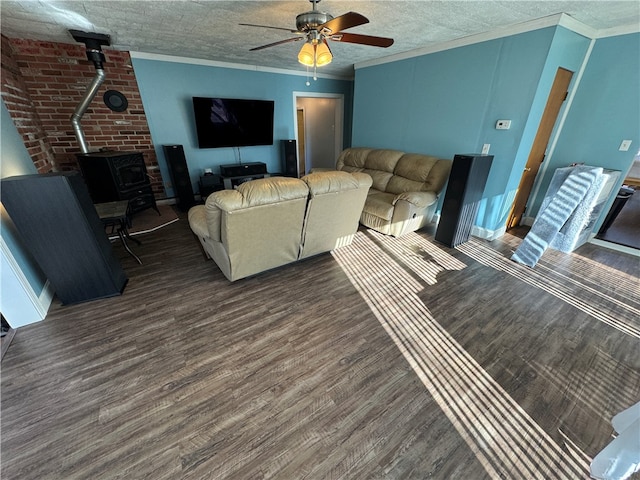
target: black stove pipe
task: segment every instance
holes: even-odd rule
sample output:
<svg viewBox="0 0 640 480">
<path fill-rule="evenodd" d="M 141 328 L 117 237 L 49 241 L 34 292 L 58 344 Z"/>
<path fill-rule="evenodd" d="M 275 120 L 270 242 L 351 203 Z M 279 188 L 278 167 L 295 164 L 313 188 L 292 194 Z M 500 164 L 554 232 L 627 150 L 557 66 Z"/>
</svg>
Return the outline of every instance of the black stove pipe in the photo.
<svg viewBox="0 0 640 480">
<path fill-rule="evenodd" d="M 110 39 L 108 35 L 93 33 L 89 33 L 76 30 L 68 30 L 76 41 L 85 43 L 86 47 L 86 53 L 88 60 L 92 61 L 96 69 L 96 75 L 87 88 L 80 102 L 77 106 L 71 118 L 71 122 L 82 153 L 89 153 L 84 134 L 80 124 L 82 117 L 86 111 L 106 76 L 103 67 L 103 62 L 105 62 L 105 57 L 101 49 L 102 45 L 110 45 Z"/>
</svg>

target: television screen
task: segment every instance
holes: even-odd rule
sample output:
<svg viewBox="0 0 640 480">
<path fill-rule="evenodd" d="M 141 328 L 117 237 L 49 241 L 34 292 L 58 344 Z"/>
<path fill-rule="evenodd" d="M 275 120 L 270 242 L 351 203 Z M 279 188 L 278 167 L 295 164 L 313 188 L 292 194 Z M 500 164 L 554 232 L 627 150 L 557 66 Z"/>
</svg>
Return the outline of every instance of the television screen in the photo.
<svg viewBox="0 0 640 480">
<path fill-rule="evenodd" d="M 268 100 L 259 100 L 237 99 L 193 97 L 193 102 L 198 143 L 199 148 L 210 148 L 267 145 L 273 145 L 273 127 L 274 101 Z"/>
</svg>

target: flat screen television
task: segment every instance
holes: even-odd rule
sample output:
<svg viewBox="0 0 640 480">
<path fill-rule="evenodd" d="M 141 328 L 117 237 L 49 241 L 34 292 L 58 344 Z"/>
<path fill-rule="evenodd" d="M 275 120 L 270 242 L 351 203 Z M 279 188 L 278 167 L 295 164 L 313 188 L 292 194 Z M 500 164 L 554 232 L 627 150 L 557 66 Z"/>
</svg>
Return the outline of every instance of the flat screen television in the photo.
<svg viewBox="0 0 640 480">
<path fill-rule="evenodd" d="M 261 100 L 193 97 L 193 102 L 198 143 L 199 148 L 209 148 L 232 147 L 264 145 L 273 145 L 273 134 L 274 100 Z"/>
</svg>

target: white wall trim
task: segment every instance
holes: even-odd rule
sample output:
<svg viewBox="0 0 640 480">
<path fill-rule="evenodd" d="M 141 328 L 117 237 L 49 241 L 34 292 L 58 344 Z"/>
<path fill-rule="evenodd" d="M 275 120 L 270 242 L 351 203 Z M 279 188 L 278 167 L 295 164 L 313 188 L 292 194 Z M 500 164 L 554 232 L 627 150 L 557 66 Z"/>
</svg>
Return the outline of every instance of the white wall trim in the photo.
<svg viewBox="0 0 640 480">
<path fill-rule="evenodd" d="M 596 245 L 613 250 L 629 254 L 636 257 L 640 257 L 640 250 L 625 246 L 609 242 L 595 238 L 592 238 L 587 242 Z"/>
<path fill-rule="evenodd" d="M 129 51 L 131 58 L 169 62 L 225 68 L 270 73 L 282 74 L 306 77 L 310 75 L 305 71 L 301 71 L 275 68 L 263 66 L 218 61 L 185 57 L 181 57 L 168 55 L 133 51 Z M 343 80 L 353 80 L 353 76 L 341 76 L 318 73 L 313 76 L 320 78 Z"/>
<path fill-rule="evenodd" d="M 528 226 L 530 227 L 532 226 L 535 219 L 535 217 L 525 216 L 524 216 L 521 218 L 520 225 Z"/>
<path fill-rule="evenodd" d="M 325 98 L 336 99 L 338 103 L 336 114 L 336 123 L 335 127 L 336 133 L 335 158 L 337 159 L 338 154 L 342 151 L 342 145 L 344 141 L 344 136 L 343 132 L 344 128 L 344 120 L 345 110 L 344 101 L 345 95 L 337 93 L 308 92 L 298 91 L 293 91 L 293 108 L 294 130 L 294 137 L 296 141 L 299 146 L 299 138 L 297 116 L 297 104 L 298 98 Z"/>
<path fill-rule="evenodd" d="M 46 282 L 40 295 L 35 293 L 19 265 L 3 238 L 0 236 L 0 250 L 13 274 L 13 276 L 32 305 L 40 321 L 45 318 L 49 307 L 52 301 L 54 292 L 48 280 Z M 33 322 L 29 322 L 21 323 L 17 326 L 21 326 Z M 11 325 L 11 319 L 8 319 Z"/>
<path fill-rule="evenodd" d="M 630 24 L 630 25 L 599 30 L 596 37 L 598 39 L 629 34 L 640 33 L 640 25 L 636 24 Z"/>
<path fill-rule="evenodd" d="M 506 233 L 506 225 L 496 230 L 491 230 L 487 229 L 474 225 L 471 230 L 471 235 L 487 240 L 491 241 L 496 239 L 502 236 Z"/>
<path fill-rule="evenodd" d="M 506 233 L 506 225 L 496 230 L 491 230 L 480 227 L 476 225 L 473 225 L 470 232 L 471 235 L 485 240 L 492 241 L 502 236 Z M 441 213 L 435 213 L 432 218 L 432 222 L 437 226 L 441 217 Z"/>
<path fill-rule="evenodd" d="M 574 32 L 591 39 L 595 38 L 597 36 L 598 30 L 584 24 L 576 20 L 572 17 L 564 13 L 560 17 L 557 25 L 562 26 Z"/>
<path fill-rule="evenodd" d="M 423 47 L 405 52 L 354 64 L 354 69 L 364 68 L 421 56 L 460 47 L 537 30 L 551 26 L 561 26 L 590 39 L 594 39 L 640 32 L 640 26 L 632 24 L 626 26 L 600 30 L 595 29 L 576 20 L 572 17 L 564 13 L 560 13 L 520 23 L 497 28 L 493 30 L 460 38 L 430 46 Z"/>
<path fill-rule="evenodd" d="M 450 41 L 429 46 L 423 47 L 405 52 L 358 63 L 354 65 L 355 69 L 363 68 L 397 61 L 470 45 L 482 42 L 510 36 L 552 26 L 559 25 L 564 14 L 557 14 L 529 21 L 503 27 L 497 28 L 493 30 L 456 39 Z"/>
</svg>

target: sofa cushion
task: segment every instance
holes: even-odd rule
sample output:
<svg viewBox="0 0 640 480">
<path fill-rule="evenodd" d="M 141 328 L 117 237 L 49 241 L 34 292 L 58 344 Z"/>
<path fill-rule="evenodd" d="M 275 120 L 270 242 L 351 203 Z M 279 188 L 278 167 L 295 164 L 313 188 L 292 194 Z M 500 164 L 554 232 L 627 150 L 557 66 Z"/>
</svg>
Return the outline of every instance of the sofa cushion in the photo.
<svg viewBox="0 0 640 480">
<path fill-rule="evenodd" d="M 408 202 L 419 208 L 423 208 L 432 205 L 437 199 L 437 195 L 433 192 L 428 191 L 422 192 L 410 191 L 412 192 L 402 192 L 396 195 L 394 202 L 394 206 L 399 200 L 403 200 Z"/>
<path fill-rule="evenodd" d="M 369 192 L 363 211 L 371 215 L 379 217 L 390 222 L 393 216 L 395 196 L 396 195 L 371 189 Z"/>
<path fill-rule="evenodd" d="M 398 161 L 394 170 L 394 174 L 412 180 L 423 183 L 427 181 L 432 169 L 439 159 L 436 157 L 420 154 L 404 154 Z"/>
<path fill-rule="evenodd" d="M 219 208 L 228 212 L 240 209 L 253 207 L 301 198 L 308 197 L 308 189 L 305 182 L 295 178 L 279 177 L 268 177 L 270 178 L 259 179 L 243 183 L 235 190 L 224 190 L 210 196 L 214 205 Z"/>
<path fill-rule="evenodd" d="M 372 149 L 371 148 L 355 147 L 353 148 L 345 149 L 339 156 L 336 163 L 336 169 L 350 172 L 357 171 L 361 171 L 364 167 L 365 161 L 369 153 Z"/>
<path fill-rule="evenodd" d="M 394 175 L 387 184 L 386 191 L 393 193 L 398 193 L 414 191 L 433 191 L 432 184 L 436 183 L 430 177 L 435 166 L 440 160 L 436 157 L 418 154 L 405 154 L 400 158 L 395 167 L 394 171 Z"/>
<path fill-rule="evenodd" d="M 403 152 L 393 150 L 379 149 L 370 151 L 370 152 L 366 158 L 364 168 L 368 170 L 378 170 L 393 173 L 399 159 L 403 156 Z"/>
<path fill-rule="evenodd" d="M 308 186 L 310 195 L 312 196 L 341 191 L 356 189 L 360 187 L 362 182 L 362 177 L 367 180 L 370 186 L 372 180 L 367 176 L 363 174 L 351 174 L 344 171 L 330 171 L 326 172 L 315 172 L 301 178 Z"/>
<path fill-rule="evenodd" d="M 372 188 L 381 191 L 386 191 L 389 182 L 393 176 L 393 174 L 389 172 L 377 170 L 365 169 L 361 172 L 369 175 L 372 179 Z"/>
<path fill-rule="evenodd" d="M 405 192 L 417 191 L 421 191 L 425 189 L 425 183 L 412 180 L 406 178 L 401 176 L 393 175 L 387 184 L 385 191 L 392 193 L 397 194 Z"/>
</svg>

